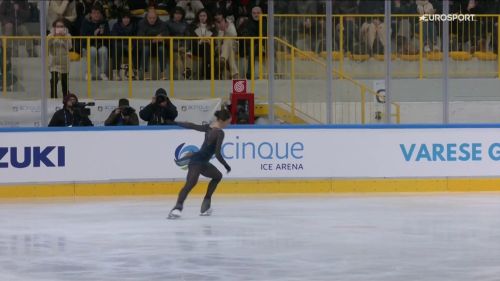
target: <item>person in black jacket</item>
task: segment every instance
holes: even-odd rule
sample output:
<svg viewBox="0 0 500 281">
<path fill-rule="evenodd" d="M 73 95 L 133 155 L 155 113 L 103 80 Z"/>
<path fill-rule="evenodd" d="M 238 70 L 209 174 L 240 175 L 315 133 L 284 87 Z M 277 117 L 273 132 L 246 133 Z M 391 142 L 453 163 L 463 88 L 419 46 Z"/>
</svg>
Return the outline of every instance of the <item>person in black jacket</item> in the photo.
<svg viewBox="0 0 500 281">
<path fill-rule="evenodd" d="M 90 40 L 91 72 L 92 77 L 87 77 L 87 79 L 96 79 L 97 77 L 102 80 L 108 80 L 108 67 L 109 51 L 108 53 L 109 40 L 101 40 L 94 39 Z M 92 8 L 91 12 L 83 21 L 80 32 L 82 36 L 109 36 L 110 34 L 109 24 L 105 18 L 103 7 L 96 3 Z M 84 65 L 83 73 L 87 73 L 86 62 Z M 97 68 L 96 64 L 97 60 L 99 63 L 99 69 Z M 86 56 L 86 50 L 82 53 Z M 99 72 L 99 76 L 97 76 L 97 69 Z"/>
<path fill-rule="evenodd" d="M 119 100 L 118 107 L 113 111 L 105 121 L 105 126 L 135 126 L 139 125 L 138 117 L 135 109 L 130 106 L 128 99 L 123 98 Z"/>
<path fill-rule="evenodd" d="M 156 92 L 155 97 L 153 97 L 152 102 L 141 110 L 139 114 L 143 120 L 148 122 L 148 126 L 153 125 L 171 125 L 173 121 L 177 118 L 178 114 L 177 108 L 173 105 L 169 98 L 168 99 L 167 93 L 163 88 L 159 88 Z"/>
<path fill-rule="evenodd" d="M 117 39 L 112 41 L 112 47 L 111 52 L 112 58 L 113 76 L 113 80 L 119 81 L 120 80 L 128 80 L 127 74 L 124 68 L 122 68 L 122 63 L 123 57 L 128 57 L 129 51 L 132 52 L 132 62 L 129 62 L 129 71 L 133 70 L 132 63 L 137 61 L 137 57 L 135 49 L 138 41 L 133 40 L 132 43 L 133 45 L 132 50 L 129 50 L 128 44 L 128 40 L 124 39 Z M 137 26 L 136 22 L 132 21 L 131 14 L 127 9 L 121 12 L 119 21 L 113 25 L 111 33 L 112 36 L 128 37 L 137 35 Z"/>
<path fill-rule="evenodd" d="M 76 95 L 72 94 L 69 94 L 64 97 L 63 102 L 63 108 L 55 112 L 48 126 L 51 127 L 68 127 L 89 126 L 93 126 L 91 121 L 86 114 L 82 113 L 82 108 L 78 106 L 78 99 Z"/>
</svg>

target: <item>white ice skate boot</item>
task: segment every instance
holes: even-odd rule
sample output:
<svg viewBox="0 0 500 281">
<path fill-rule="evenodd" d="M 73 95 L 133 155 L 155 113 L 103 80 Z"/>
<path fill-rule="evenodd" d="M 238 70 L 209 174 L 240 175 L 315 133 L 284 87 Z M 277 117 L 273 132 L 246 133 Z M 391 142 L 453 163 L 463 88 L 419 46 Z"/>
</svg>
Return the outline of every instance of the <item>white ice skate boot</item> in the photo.
<svg viewBox="0 0 500 281">
<path fill-rule="evenodd" d="M 181 211 L 178 209 L 175 209 L 171 210 L 167 218 L 170 219 L 177 219 L 181 217 Z"/>
<path fill-rule="evenodd" d="M 211 215 L 213 210 L 210 208 L 209 209 L 201 213 L 200 212 L 200 216 L 209 216 Z"/>
</svg>

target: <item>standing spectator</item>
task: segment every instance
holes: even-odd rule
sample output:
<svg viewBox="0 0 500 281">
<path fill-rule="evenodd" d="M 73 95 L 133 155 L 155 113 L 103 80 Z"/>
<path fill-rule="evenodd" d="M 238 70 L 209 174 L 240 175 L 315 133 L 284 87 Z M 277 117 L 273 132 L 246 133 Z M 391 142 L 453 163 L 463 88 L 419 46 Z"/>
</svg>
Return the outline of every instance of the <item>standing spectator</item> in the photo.
<svg viewBox="0 0 500 281">
<path fill-rule="evenodd" d="M 129 52 L 132 52 L 132 61 L 128 61 L 128 67 L 129 71 L 133 71 L 133 62 L 136 62 L 136 53 L 133 49 L 129 50 L 128 40 L 124 39 L 117 39 L 112 41 L 112 47 L 111 52 L 112 58 L 113 76 L 113 80 L 119 81 L 120 80 L 128 80 L 125 69 L 122 65 L 122 61 L 124 56 L 128 57 Z M 128 10 L 124 10 L 121 14 L 119 21 L 113 25 L 111 33 L 112 36 L 129 37 L 137 35 L 137 27 L 136 23 L 132 21 L 130 12 Z M 134 47 L 137 42 L 133 40 L 132 43 Z"/>
<path fill-rule="evenodd" d="M 185 12 L 183 8 L 177 6 L 173 15 L 169 21 L 167 21 L 166 26 L 170 33 L 170 36 L 177 37 L 181 37 L 186 36 L 188 25 L 185 20 Z M 185 41 L 181 39 L 175 39 L 173 43 L 174 53 L 174 65 L 178 66 L 180 70 L 181 69 L 185 69 L 184 67 L 186 54 Z M 189 78 L 191 74 L 184 71 L 184 77 Z M 179 73 L 175 70 L 175 74 Z"/>
<path fill-rule="evenodd" d="M 105 126 L 135 126 L 139 125 L 138 117 L 134 108 L 130 107 L 129 100 L 127 99 L 120 99 L 118 106 L 108 117 L 105 122 Z"/>
<path fill-rule="evenodd" d="M 163 80 L 168 77 L 167 73 L 163 73 L 164 69 L 169 69 L 169 58 L 168 45 L 165 44 L 165 40 L 160 39 L 146 40 L 142 41 L 139 47 L 142 51 L 141 62 L 141 67 L 143 71 L 144 80 L 150 80 L 151 76 L 149 72 L 150 65 L 152 64 L 151 57 L 156 56 L 159 67 L 159 71 Z M 138 23 L 138 36 L 154 36 L 158 37 L 165 36 L 169 36 L 169 31 L 166 26 L 166 25 L 158 16 L 154 8 L 149 8 L 146 17 Z M 165 52 L 167 55 L 167 60 L 165 60 Z"/>
<path fill-rule="evenodd" d="M 185 12 L 185 19 L 188 24 L 190 24 L 195 20 L 195 16 L 200 10 L 204 9 L 203 3 L 199 0 L 179 0 L 177 3 L 177 7 L 181 7 Z"/>
<path fill-rule="evenodd" d="M 322 34 L 318 34 L 319 18 L 317 17 L 299 17 L 293 20 L 293 26 L 290 31 L 292 32 L 292 41 L 299 49 L 311 51 L 316 51 L 316 43 L 325 36 Z M 289 5 L 290 14 L 307 15 L 315 15 L 319 14 L 320 10 L 320 1 L 314 0 L 305 0 L 301 1 L 291 1 Z"/>
<path fill-rule="evenodd" d="M 70 93 L 64 97 L 63 102 L 63 108 L 55 112 L 48 125 L 50 127 L 68 127 L 89 126 L 93 126 L 91 120 L 82 112 L 81 108 L 77 107 L 78 99 L 76 95 Z"/>
<path fill-rule="evenodd" d="M 242 39 L 244 40 L 240 40 L 239 45 L 240 50 L 239 53 L 240 57 L 245 57 L 247 66 L 246 73 L 246 78 L 249 79 L 251 78 L 251 60 L 254 59 L 254 69 L 255 77 L 258 77 L 257 70 L 259 69 L 258 62 L 259 52 L 259 48 L 258 41 L 254 39 L 254 56 L 255 57 L 251 58 L 251 40 L 247 39 Z M 251 9 L 251 18 L 243 23 L 238 36 L 247 37 L 259 37 L 259 19 L 262 13 L 262 7 L 256 6 Z M 263 30 L 267 26 L 263 25 Z"/>
<path fill-rule="evenodd" d="M 358 34 L 358 27 L 356 23 L 357 18 L 350 16 L 345 16 L 343 24 L 343 44 L 343 48 L 345 52 L 353 52 L 355 44 L 359 41 L 359 37 L 355 35 Z M 335 2 L 333 3 L 334 11 L 333 11 L 335 15 L 352 15 L 358 13 L 358 6 L 356 1 L 348 0 L 334 0 Z M 336 33 L 334 34 L 340 34 L 341 30 L 341 26 L 340 23 L 336 23 Z M 335 42 L 338 42 L 337 45 L 340 46 L 340 36 L 338 35 L 335 38 Z"/>
<path fill-rule="evenodd" d="M 424 52 L 429 52 L 433 50 L 439 51 L 439 46 L 435 44 L 437 44 L 437 35 L 435 31 L 435 27 L 434 22 L 423 22 L 423 31 L 424 48 Z M 419 15 L 428 14 L 435 14 L 436 10 L 433 5 L 429 0 L 416 0 L 417 7 L 417 11 Z"/>
<path fill-rule="evenodd" d="M 47 25 L 47 30 L 51 30 L 52 24 L 54 21 L 60 18 L 64 18 L 66 26 L 70 34 L 75 34 L 75 23 L 77 19 L 76 2 L 69 0 L 50 0 L 48 4 Z"/>
<path fill-rule="evenodd" d="M 139 114 L 143 120 L 148 122 L 148 126 L 153 125 L 172 125 L 172 122 L 177 118 L 178 114 L 177 108 L 173 105 L 169 98 L 168 99 L 167 93 L 163 88 L 159 88 L 156 92 L 154 97 L 152 98 L 152 102 L 141 110 Z"/>
<path fill-rule="evenodd" d="M 3 0 L 0 4 L 0 19 L 2 30 L 2 35 L 7 36 L 28 36 L 29 34 L 28 30 L 25 24 L 30 17 L 30 11 L 29 6 L 27 0 Z M 15 41 L 16 44 L 12 47 L 13 44 L 9 44 L 7 48 L 7 56 L 9 57 L 13 55 L 17 57 L 17 52 L 18 48 L 17 43 L 20 41 Z M 34 49 L 33 42 L 28 40 L 24 40 L 26 45 L 26 50 L 29 56 L 34 56 Z"/>
<path fill-rule="evenodd" d="M 216 27 L 218 31 L 218 37 L 222 37 L 222 44 L 220 44 L 220 40 L 218 40 L 218 49 L 219 69 L 218 67 L 219 75 L 219 79 L 222 79 L 222 76 L 225 71 L 227 67 L 229 67 L 230 73 L 231 78 L 236 79 L 238 76 L 238 67 L 236 62 L 235 47 L 235 41 L 234 37 L 237 37 L 237 32 L 234 24 L 226 19 L 222 10 L 218 10 L 215 15 L 215 21 Z M 225 37 L 233 37 L 231 38 L 223 38 Z"/>
<path fill-rule="evenodd" d="M 197 13 L 195 20 L 192 24 L 188 30 L 188 36 L 199 37 L 200 39 L 191 41 L 189 47 L 190 55 L 198 57 L 201 61 L 201 66 L 199 69 L 199 73 L 198 77 L 208 80 L 210 77 L 211 62 L 210 55 L 210 39 L 202 39 L 206 37 L 211 37 L 216 36 L 217 32 L 210 16 L 207 10 L 203 9 Z M 185 71 L 187 76 L 191 74 L 191 67 L 192 63 L 186 62 L 187 66 Z M 189 52 L 187 58 L 190 59 Z"/>
<path fill-rule="evenodd" d="M 50 58 L 50 66 L 51 78 L 50 82 L 51 90 L 51 98 L 57 98 L 57 87 L 59 78 L 61 81 L 63 97 L 65 97 L 69 94 L 68 89 L 69 56 L 69 51 L 72 46 L 70 38 L 69 30 L 66 28 L 64 19 L 61 18 L 54 21 L 52 25 L 53 26 L 50 32 L 48 40 L 48 47 Z M 61 37 L 68 37 L 66 39 Z"/>
<path fill-rule="evenodd" d="M 102 80 L 109 80 L 107 75 L 109 63 L 109 54 L 107 45 L 110 45 L 104 40 L 93 39 L 89 41 L 91 46 L 90 50 L 91 72 L 92 78 L 86 76 L 86 79 L 95 79 L 98 77 Z M 108 23 L 104 17 L 102 6 L 98 5 L 93 5 L 90 15 L 87 16 L 83 22 L 81 29 L 81 36 L 110 36 L 110 29 Z M 83 71 L 87 73 L 86 67 L 87 67 L 85 62 Z M 97 61 L 100 64 L 98 69 L 96 65 Z M 99 70 L 99 76 L 96 75 Z M 87 54 L 85 50 L 83 54 Z"/>
</svg>

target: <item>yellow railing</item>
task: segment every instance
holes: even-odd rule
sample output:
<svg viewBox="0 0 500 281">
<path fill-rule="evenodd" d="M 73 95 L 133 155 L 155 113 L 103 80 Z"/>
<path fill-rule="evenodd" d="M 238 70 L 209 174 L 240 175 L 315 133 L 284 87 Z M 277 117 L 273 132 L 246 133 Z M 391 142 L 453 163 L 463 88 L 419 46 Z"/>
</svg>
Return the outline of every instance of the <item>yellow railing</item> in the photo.
<svg viewBox="0 0 500 281">
<path fill-rule="evenodd" d="M 287 42 L 276 37 L 277 48 L 288 49 L 291 56 L 277 56 L 276 60 L 278 67 L 277 76 L 290 81 L 290 93 L 289 100 L 284 99 L 278 100 L 289 104 L 293 120 L 297 120 L 301 117 L 306 120 L 311 120 L 318 123 L 325 123 L 327 119 L 326 111 L 322 105 L 325 104 L 327 99 L 324 93 L 314 93 L 314 87 L 305 92 L 297 93 L 297 64 L 307 61 L 315 66 L 319 73 L 315 74 L 317 78 L 326 79 L 328 76 L 320 77 L 320 73 L 326 74 L 326 65 L 325 61 L 305 51 L 301 50 Z M 342 81 L 338 80 L 334 83 L 342 83 L 346 98 L 342 101 L 334 100 L 334 116 L 335 123 L 362 123 L 360 124 L 374 123 L 376 112 L 380 111 L 385 115 L 385 104 L 376 102 L 376 100 L 383 100 L 385 97 L 379 94 L 372 89 L 348 76 L 333 69 L 332 76 L 342 78 Z M 391 114 L 392 122 L 399 124 L 401 120 L 401 114 L 400 105 L 396 103 L 390 103 L 394 110 Z M 284 71 L 278 66 L 286 61 L 290 62 L 290 67 L 284 67 Z M 308 106 L 315 99 L 318 101 L 316 106 Z M 311 81 L 306 80 L 306 87 L 310 85 Z M 337 111 L 341 111 L 340 118 Z M 337 106 L 341 110 L 335 110 Z M 366 96 L 371 98 L 369 101 Z M 303 79 L 300 83 L 304 83 Z"/>
<path fill-rule="evenodd" d="M 158 86 L 168 88 L 171 96 L 183 91 L 182 97 L 197 98 L 211 96 L 227 97 L 230 92 L 230 78 L 249 78 L 251 91 L 256 93 L 261 101 L 265 101 L 266 81 L 268 75 L 266 61 L 267 37 L 208 38 L 200 45 L 200 38 L 194 37 L 49 37 L 47 41 L 47 68 L 51 71 L 62 71 L 53 67 L 63 65 L 69 73 L 69 91 L 92 98 L 149 97 Z M 281 100 L 290 105 L 289 110 L 295 121 L 299 115 L 307 115 L 307 111 L 302 108 L 306 97 L 302 93 L 298 96 L 296 88 L 298 84 L 309 83 L 306 79 L 325 77 L 325 69 L 307 78 L 303 70 L 305 64 L 299 64 L 304 60 L 309 60 L 321 68 L 325 67 L 325 62 L 319 58 L 297 48 L 282 39 L 276 38 L 277 49 L 287 49 L 292 56 L 283 56 L 284 52 L 276 51 L 277 80 L 291 81 L 289 95 Z M 13 55 L 14 47 L 21 48 L 31 41 L 39 41 L 40 37 L 2 37 L 3 72 L 7 73 L 7 62 L 10 58 L 13 64 L 17 64 L 17 73 L 27 70 L 31 67 L 38 67 L 40 58 L 24 60 Z M 352 96 L 363 97 L 355 101 L 362 104 L 356 117 L 347 117 L 342 121 L 366 123 L 367 118 L 365 93 L 377 94 L 363 85 L 336 70 L 331 74 L 344 79 L 356 93 Z M 196 80 L 202 84 L 202 95 L 193 94 L 191 90 L 196 83 L 182 84 L 186 81 Z M 23 81 L 23 77 L 18 77 L 21 81 L 33 84 L 33 97 L 39 97 L 39 81 Z M 99 79 L 122 80 L 123 83 L 109 83 L 98 81 Z M 2 75 L 3 85 L 10 84 L 6 75 Z M 35 62 L 35 65 L 23 65 L 23 61 Z M 256 92 L 256 80 L 264 80 L 259 83 L 259 91 Z M 7 87 L 3 87 L 3 95 L 6 96 Z M 279 89 L 282 97 L 285 89 Z M 122 64 L 127 68 L 121 69 Z M 63 96 L 59 91 L 58 96 Z"/>
<path fill-rule="evenodd" d="M 355 78 L 364 78 L 373 79 L 384 77 L 385 73 L 377 63 L 384 60 L 385 33 L 383 15 L 333 15 L 333 34 L 334 66 L 337 71 L 347 74 Z M 392 59 L 396 62 L 393 66 L 393 78 L 433 78 L 442 76 L 442 22 L 425 22 L 419 21 L 419 15 L 411 14 L 392 15 Z M 500 77 L 499 36 L 500 25 L 498 25 L 500 15 L 477 15 L 474 22 L 462 22 L 456 21 L 449 23 L 450 29 L 450 77 Z M 275 15 L 275 36 L 286 41 L 292 45 L 315 56 L 325 58 L 326 44 L 326 38 L 325 15 Z M 261 20 L 265 22 L 267 16 L 262 16 Z M 261 33 L 266 34 L 263 29 L 261 24 Z"/>
</svg>

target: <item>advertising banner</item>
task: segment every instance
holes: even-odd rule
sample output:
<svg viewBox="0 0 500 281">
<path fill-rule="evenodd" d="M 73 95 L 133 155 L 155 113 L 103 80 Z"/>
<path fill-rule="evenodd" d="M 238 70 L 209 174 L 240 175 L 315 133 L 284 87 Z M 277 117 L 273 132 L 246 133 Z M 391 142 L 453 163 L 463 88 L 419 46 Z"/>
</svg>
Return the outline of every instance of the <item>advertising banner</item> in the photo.
<svg viewBox="0 0 500 281">
<path fill-rule="evenodd" d="M 225 178 L 255 179 L 288 178 L 292 179 L 315 178 L 380 178 L 429 177 L 492 177 L 500 175 L 500 129 L 491 128 L 463 129 L 458 128 L 440 129 L 381 129 L 275 128 L 269 129 L 260 128 L 256 129 L 226 129 L 222 151 L 223 156 L 233 169 Z M 173 180 L 185 179 L 186 166 L 177 166 L 174 160 L 182 158 L 186 153 L 198 150 L 204 139 L 204 133 L 175 127 L 173 129 L 157 130 L 97 130 L 83 131 L 79 130 L 61 131 L 0 131 L 0 183 L 96 182 L 105 181 Z M 215 158 L 211 162 L 226 174 L 224 169 Z"/>
</svg>

